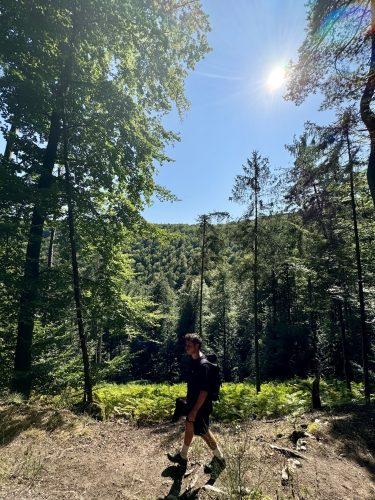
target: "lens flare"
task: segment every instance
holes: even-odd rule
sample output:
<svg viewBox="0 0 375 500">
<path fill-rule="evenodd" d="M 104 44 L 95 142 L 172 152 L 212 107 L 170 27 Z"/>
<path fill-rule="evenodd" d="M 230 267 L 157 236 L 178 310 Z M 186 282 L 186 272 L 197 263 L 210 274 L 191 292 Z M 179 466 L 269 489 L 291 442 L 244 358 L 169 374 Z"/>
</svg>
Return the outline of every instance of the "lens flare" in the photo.
<svg viewBox="0 0 375 500">
<path fill-rule="evenodd" d="M 371 9 L 362 5 L 359 3 L 355 3 L 345 7 L 341 7 L 333 11 L 323 19 L 319 27 L 318 36 L 325 36 L 335 29 L 337 35 L 344 40 L 352 38 L 354 31 L 355 33 L 360 25 L 365 26 L 371 25 Z M 366 30 L 364 34 L 366 37 Z"/>
<path fill-rule="evenodd" d="M 267 82 L 267 86 L 270 91 L 272 91 L 276 90 L 281 87 L 284 83 L 286 78 L 286 70 L 284 66 L 278 66 L 274 67 L 268 77 Z"/>
</svg>

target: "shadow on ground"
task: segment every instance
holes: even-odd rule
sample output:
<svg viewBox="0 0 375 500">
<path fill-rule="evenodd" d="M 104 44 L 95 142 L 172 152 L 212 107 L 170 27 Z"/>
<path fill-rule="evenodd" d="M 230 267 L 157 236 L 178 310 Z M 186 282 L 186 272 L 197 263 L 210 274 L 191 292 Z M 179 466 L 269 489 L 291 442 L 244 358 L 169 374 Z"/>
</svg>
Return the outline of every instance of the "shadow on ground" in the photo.
<svg viewBox="0 0 375 500">
<path fill-rule="evenodd" d="M 0 446 L 4 446 L 8 444 L 24 432 L 32 428 L 48 432 L 52 432 L 56 430 L 70 430 L 74 428 L 76 424 L 76 418 L 67 410 L 57 410 L 49 408 L 42 409 L 23 404 L 0 407 Z"/>
<path fill-rule="evenodd" d="M 184 423 L 179 423 L 177 424 L 173 423 L 169 423 L 152 430 L 152 434 L 157 434 L 162 436 L 160 443 L 161 447 L 170 447 L 179 437 L 182 439 L 184 431 Z"/>
<path fill-rule="evenodd" d="M 168 493 L 164 499 L 180 498 L 181 491 L 183 478 L 184 476 L 185 470 L 179 466 L 173 466 L 169 466 L 165 469 L 164 469 L 162 473 L 162 477 L 170 477 L 173 481 L 172 485 Z"/>
<path fill-rule="evenodd" d="M 375 481 L 375 407 L 373 404 L 368 406 L 350 405 L 346 405 L 340 408 L 335 408 L 335 416 L 332 421 L 329 432 L 332 438 L 340 442 L 340 452 L 347 458 L 354 461 L 359 465 L 367 469 Z"/>
<path fill-rule="evenodd" d="M 163 500 L 171 500 L 175 499 L 184 500 L 193 500 L 198 498 L 199 493 L 202 489 L 201 487 L 197 487 L 193 489 L 188 488 L 183 492 L 181 493 L 183 482 L 186 470 L 181 467 L 176 465 L 172 465 L 164 469 L 162 473 L 162 477 L 167 477 L 172 478 L 173 482 L 170 489 L 168 493 Z M 214 473 L 212 473 L 209 479 L 205 484 L 208 485 L 213 486 L 218 478 L 222 472 L 222 470 L 218 470 Z"/>
</svg>

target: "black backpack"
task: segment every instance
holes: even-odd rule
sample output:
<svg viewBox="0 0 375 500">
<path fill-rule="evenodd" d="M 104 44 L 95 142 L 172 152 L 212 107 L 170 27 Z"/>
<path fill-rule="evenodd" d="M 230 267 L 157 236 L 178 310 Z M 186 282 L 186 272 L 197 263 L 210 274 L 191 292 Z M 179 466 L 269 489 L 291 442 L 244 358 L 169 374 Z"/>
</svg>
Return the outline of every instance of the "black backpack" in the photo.
<svg viewBox="0 0 375 500">
<path fill-rule="evenodd" d="M 218 366 L 216 354 L 212 353 L 204 356 L 201 360 L 201 364 L 205 364 L 209 365 L 209 371 L 208 375 L 209 379 L 209 395 L 212 401 L 219 401 L 219 394 L 222 383 L 221 376 L 220 367 Z"/>
</svg>

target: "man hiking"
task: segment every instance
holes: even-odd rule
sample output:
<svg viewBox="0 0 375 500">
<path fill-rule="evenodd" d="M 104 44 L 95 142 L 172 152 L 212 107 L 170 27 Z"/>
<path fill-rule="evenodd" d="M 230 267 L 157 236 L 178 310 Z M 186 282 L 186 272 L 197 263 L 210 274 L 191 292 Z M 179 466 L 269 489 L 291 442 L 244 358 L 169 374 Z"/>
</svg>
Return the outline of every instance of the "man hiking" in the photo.
<svg viewBox="0 0 375 500">
<path fill-rule="evenodd" d="M 226 466 L 225 460 L 215 438 L 209 429 L 209 418 L 213 408 L 212 397 L 212 392 L 210 386 L 210 363 L 206 361 L 206 356 L 201 352 L 202 340 L 198 334 L 194 333 L 188 333 L 185 337 L 185 351 L 191 357 L 191 361 L 188 372 L 186 405 L 187 416 L 185 426 L 184 442 L 180 451 L 174 455 L 167 453 L 168 458 L 171 462 L 179 464 L 182 468 L 186 469 L 187 465 L 188 453 L 189 448 L 193 439 L 194 435 L 201 436 L 212 451 L 214 456 L 210 463 L 205 466 L 204 472 L 210 474 L 215 473 L 220 473 Z"/>
</svg>

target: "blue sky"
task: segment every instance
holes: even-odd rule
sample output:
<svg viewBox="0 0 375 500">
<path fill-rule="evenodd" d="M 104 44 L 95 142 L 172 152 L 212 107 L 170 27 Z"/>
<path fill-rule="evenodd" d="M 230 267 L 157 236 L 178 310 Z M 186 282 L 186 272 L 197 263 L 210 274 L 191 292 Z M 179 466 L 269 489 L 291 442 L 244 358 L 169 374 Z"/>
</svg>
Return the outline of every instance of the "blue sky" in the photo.
<svg viewBox="0 0 375 500">
<path fill-rule="evenodd" d="M 263 156 L 267 156 L 273 169 L 286 168 L 292 161 L 284 147 L 286 143 L 291 143 L 294 135 L 300 134 L 307 120 L 326 123 L 332 115 L 318 111 L 320 100 L 319 96 L 313 96 L 299 107 L 283 99 L 285 87 L 271 93 L 266 84 L 270 72 L 274 66 L 296 58 L 298 49 L 304 38 L 306 11 L 303 0 L 203 0 L 204 9 L 209 15 L 212 29 L 209 40 L 212 50 L 188 78 L 186 84 L 186 94 L 191 102 L 191 107 L 181 123 L 176 116 L 169 116 L 166 120 L 166 126 L 181 133 L 181 142 L 166 151 L 175 161 L 161 168 L 156 181 L 171 190 L 181 201 L 173 203 L 155 201 L 153 206 L 145 210 L 144 215 L 147 220 L 158 223 L 194 223 L 198 215 L 214 211 L 229 211 L 233 217 L 239 216 L 244 208 L 228 200 L 235 176 L 241 172 L 242 165 L 253 150 L 258 150 Z"/>
<path fill-rule="evenodd" d="M 203 0 L 203 7 L 209 16 L 212 30 L 209 34 L 209 41 L 212 51 L 197 66 L 186 82 L 186 94 L 192 105 L 182 122 L 174 112 L 165 119 L 166 127 L 181 134 L 181 141 L 165 151 L 175 162 L 162 166 L 155 182 L 172 191 L 181 200 L 173 203 L 156 201 L 142 213 L 148 221 L 158 223 L 195 223 L 198 215 L 215 211 L 227 211 L 234 217 L 239 217 L 243 210 L 241 206 L 229 201 L 235 176 L 241 173 L 242 165 L 254 149 L 269 158 L 272 169 L 285 168 L 293 162 L 285 150 L 285 144 L 292 142 L 293 136 L 301 133 L 306 120 L 327 124 L 333 114 L 318 112 L 320 96 L 312 96 L 299 107 L 283 99 L 285 87 L 271 93 L 266 83 L 270 73 L 275 66 L 296 58 L 298 49 L 303 40 L 306 21 L 305 0 Z M 4 140 L 0 137 L 0 147 L 4 150 Z"/>
</svg>

